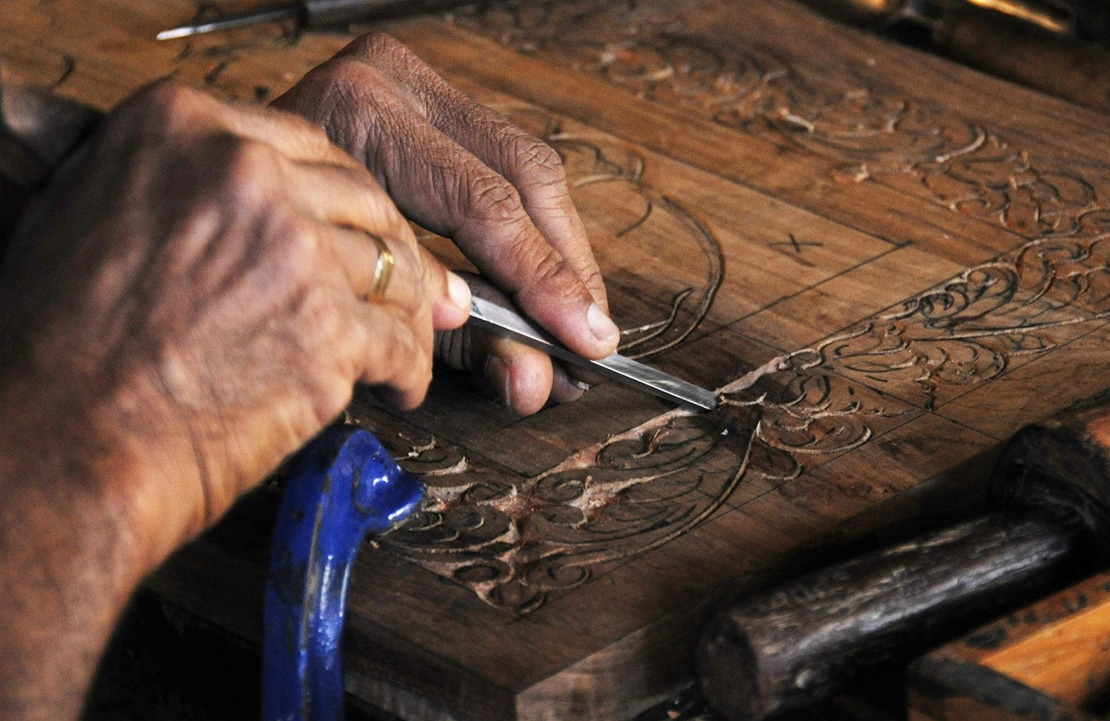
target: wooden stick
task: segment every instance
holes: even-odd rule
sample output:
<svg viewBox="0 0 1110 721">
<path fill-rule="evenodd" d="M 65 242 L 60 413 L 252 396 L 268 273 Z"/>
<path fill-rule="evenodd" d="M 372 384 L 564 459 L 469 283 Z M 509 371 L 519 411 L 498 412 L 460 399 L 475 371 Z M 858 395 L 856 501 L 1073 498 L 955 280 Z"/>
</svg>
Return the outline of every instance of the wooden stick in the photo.
<svg viewBox="0 0 1110 721">
<path fill-rule="evenodd" d="M 884 662 L 901 661 L 935 643 L 1046 588 L 1072 569 L 1081 554 L 1106 543 L 1110 502 L 1110 408 L 1103 398 L 1096 398 L 1075 409 L 1018 433 L 1004 451 L 993 483 L 997 505 L 1014 509 L 920 537 L 913 541 L 829 567 L 754 596 L 724 611 L 707 625 L 697 652 L 700 681 L 709 703 L 730 720 L 757 719 L 825 697 L 848 677 Z"/>
</svg>

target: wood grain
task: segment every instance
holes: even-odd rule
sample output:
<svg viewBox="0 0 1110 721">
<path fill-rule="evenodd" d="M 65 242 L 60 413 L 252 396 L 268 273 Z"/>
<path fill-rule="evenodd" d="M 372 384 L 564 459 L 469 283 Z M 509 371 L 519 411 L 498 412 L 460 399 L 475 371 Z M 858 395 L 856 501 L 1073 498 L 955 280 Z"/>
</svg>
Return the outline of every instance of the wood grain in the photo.
<svg viewBox="0 0 1110 721">
<path fill-rule="evenodd" d="M 626 719 L 688 679 L 687 657 L 703 610 L 727 589 L 756 586 L 831 540 L 852 540 L 934 503 L 925 497 L 942 489 L 956 504 L 979 497 L 981 461 L 1013 430 L 1110 384 L 1110 367 L 1100 356 L 1110 310 L 1105 234 L 1110 215 L 1110 136 L 1105 117 L 833 24 L 782 0 L 665 2 L 570 0 L 494 7 L 386 25 L 450 80 L 551 143 L 561 154 L 598 254 L 629 354 L 721 392 L 725 402 L 716 413 L 692 417 L 624 388 L 602 385 L 577 402 L 517 420 L 466 379 L 441 373 L 424 409 L 391 416 L 359 392 L 348 418 L 373 429 L 407 467 L 423 474 L 432 491 L 428 510 L 404 529 L 362 550 L 350 595 L 348 688 L 405 719 Z M 5 73 L 54 86 L 60 94 L 107 109 L 144 84 L 164 76 L 247 101 L 270 99 L 349 41 L 350 34 L 296 34 L 289 26 L 269 25 L 177 43 L 155 43 L 155 32 L 196 14 L 187 0 L 151 4 L 122 0 L 6 0 L 0 50 Z M 249 639 L 258 636 L 257 599 L 273 490 L 247 497 L 228 522 L 174 559 L 150 584 Z M 441 239 L 428 244 L 459 264 Z"/>
</svg>

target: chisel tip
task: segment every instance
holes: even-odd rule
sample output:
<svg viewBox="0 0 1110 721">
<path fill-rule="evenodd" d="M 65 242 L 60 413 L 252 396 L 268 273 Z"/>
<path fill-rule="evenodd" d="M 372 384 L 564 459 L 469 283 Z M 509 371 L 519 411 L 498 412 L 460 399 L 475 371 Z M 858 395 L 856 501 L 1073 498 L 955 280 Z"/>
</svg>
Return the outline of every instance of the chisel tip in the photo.
<svg viewBox="0 0 1110 721">
<path fill-rule="evenodd" d="M 156 40 L 168 40 L 191 36 L 196 33 L 196 26 L 187 25 L 185 26 L 180 26 L 159 32 L 156 36 Z"/>
<path fill-rule="evenodd" d="M 303 8 L 298 2 L 290 4 L 271 6 L 218 17 L 208 20 L 178 26 L 159 32 L 156 36 L 156 40 L 167 40 L 186 37 L 216 31 L 233 29 L 264 22 L 268 22 L 301 17 Z"/>
</svg>

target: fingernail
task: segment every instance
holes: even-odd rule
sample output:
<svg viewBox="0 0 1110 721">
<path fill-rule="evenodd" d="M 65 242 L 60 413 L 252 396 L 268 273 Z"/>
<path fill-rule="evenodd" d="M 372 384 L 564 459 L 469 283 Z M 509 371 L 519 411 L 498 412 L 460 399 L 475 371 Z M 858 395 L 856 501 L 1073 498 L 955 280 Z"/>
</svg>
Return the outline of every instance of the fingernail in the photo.
<svg viewBox="0 0 1110 721">
<path fill-rule="evenodd" d="M 553 368 L 553 373 L 552 386 L 550 395 L 551 399 L 558 403 L 563 403 L 577 400 L 583 396 L 588 387 L 573 379 L 569 376 L 563 368 L 556 364 Z"/>
<path fill-rule="evenodd" d="M 448 294 L 452 302 L 458 307 L 462 309 L 469 309 L 471 304 L 471 292 L 469 287 L 463 278 L 454 273 L 449 271 L 447 275 Z"/>
<path fill-rule="evenodd" d="M 602 310 L 596 303 L 590 305 L 587 314 L 587 322 L 595 338 L 604 343 L 609 343 L 617 339 L 619 335 L 619 329 L 611 319 Z"/>
</svg>

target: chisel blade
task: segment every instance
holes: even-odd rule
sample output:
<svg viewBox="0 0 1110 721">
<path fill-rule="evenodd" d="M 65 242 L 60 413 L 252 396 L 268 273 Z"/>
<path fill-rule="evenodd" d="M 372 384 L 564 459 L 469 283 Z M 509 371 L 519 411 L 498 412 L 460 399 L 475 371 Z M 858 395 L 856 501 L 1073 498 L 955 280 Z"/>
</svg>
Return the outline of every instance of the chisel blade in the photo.
<svg viewBox="0 0 1110 721">
<path fill-rule="evenodd" d="M 715 393 L 615 353 L 598 360 L 586 359 L 563 346 L 550 335 L 514 311 L 473 296 L 469 323 L 473 326 L 513 339 L 540 350 L 551 356 L 584 368 L 611 379 L 684 406 L 700 410 L 714 410 L 717 406 L 717 397 Z"/>
</svg>

